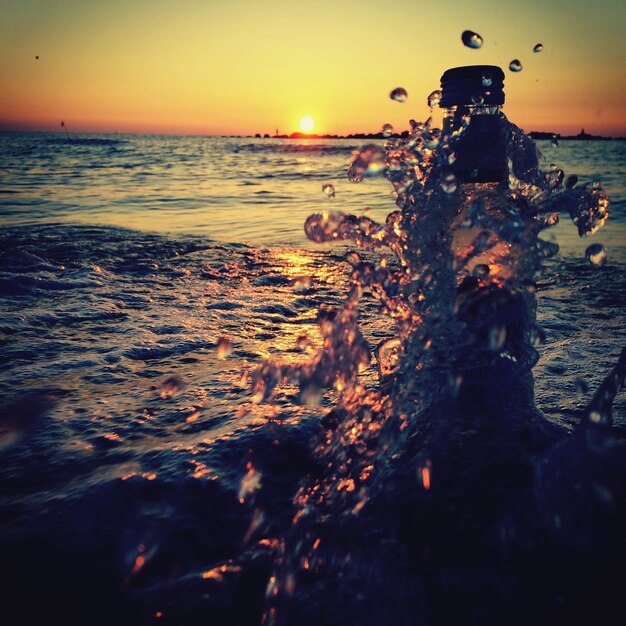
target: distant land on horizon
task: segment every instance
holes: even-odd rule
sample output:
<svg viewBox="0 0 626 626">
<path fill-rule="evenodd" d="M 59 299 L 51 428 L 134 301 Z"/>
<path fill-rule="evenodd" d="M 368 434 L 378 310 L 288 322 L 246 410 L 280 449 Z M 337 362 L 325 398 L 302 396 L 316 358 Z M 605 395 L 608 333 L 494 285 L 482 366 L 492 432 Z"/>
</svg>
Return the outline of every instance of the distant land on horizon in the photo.
<svg viewBox="0 0 626 626">
<path fill-rule="evenodd" d="M 259 133 L 245 136 L 250 138 L 295 139 L 369 139 L 373 140 L 378 139 L 405 138 L 409 136 L 409 131 L 407 129 L 401 133 L 393 133 L 390 135 L 386 135 L 381 132 L 373 133 L 353 133 L 345 135 L 329 134 L 320 134 L 297 132 L 289 134 L 277 134 L 271 135 L 267 133 L 263 134 Z M 562 135 L 558 133 L 538 131 L 532 131 L 528 133 L 531 138 L 541 140 L 592 140 L 615 141 L 626 140 L 626 136 L 615 137 L 609 136 L 593 135 L 585 132 L 584 128 L 576 135 Z M 235 137 L 244 137 L 239 135 Z"/>
<path fill-rule="evenodd" d="M 346 134 L 323 134 L 296 132 L 289 134 L 234 134 L 214 135 L 202 133 L 138 133 L 109 131 L 105 132 L 99 131 L 70 131 L 65 124 L 62 130 L 31 130 L 0 128 L 0 134 L 42 133 L 46 134 L 50 133 L 63 134 L 70 140 L 74 135 L 135 135 L 160 136 L 164 135 L 179 136 L 209 136 L 233 138 L 294 139 L 320 139 L 377 140 L 406 138 L 410 135 L 408 129 L 402 132 L 386 135 L 382 132 L 370 133 L 361 132 Z M 536 140 L 560 141 L 575 140 L 620 141 L 626 141 L 626 136 L 606 136 L 589 134 L 582 128 L 581 132 L 575 135 L 563 135 L 559 133 L 540 131 L 530 131 L 527 135 Z"/>
</svg>

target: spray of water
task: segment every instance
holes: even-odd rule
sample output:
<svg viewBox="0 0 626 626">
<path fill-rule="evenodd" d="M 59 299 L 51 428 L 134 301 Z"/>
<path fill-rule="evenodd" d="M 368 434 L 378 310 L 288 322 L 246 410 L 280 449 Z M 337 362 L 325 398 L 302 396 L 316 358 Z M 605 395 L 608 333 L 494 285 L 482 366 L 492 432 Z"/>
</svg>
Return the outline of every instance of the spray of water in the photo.
<svg viewBox="0 0 626 626">
<path fill-rule="evenodd" d="M 519 502 L 531 492 L 535 468 L 560 437 L 534 407 L 531 369 L 537 360 L 535 347 L 544 335 L 535 323 L 534 279 L 546 259 L 558 253 L 558 246 L 540 237 L 541 232 L 558 222 L 560 214 L 569 214 L 581 236 L 593 234 L 608 218 L 608 198 L 597 182 L 580 186 L 555 166 L 547 174 L 537 170 L 537 150 L 530 139 L 502 116 L 502 131 L 508 157 L 508 181 L 467 185 L 453 174 L 454 156 L 470 122 L 468 117 L 457 128 L 446 131 L 413 121 L 410 136 L 364 147 L 351 160 L 347 179 L 356 183 L 373 176 L 384 176 L 391 184 L 397 204 L 384 223 L 336 211 L 319 212 L 306 219 L 305 232 L 313 242 L 352 242 L 360 251 L 350 251 L 344 258 L 351 268 L 347 298 L 340 307 L 321 307 L 317 318 L 324 344 L 312 360 L 295 365 L 267 362 L 253 376 L 253 401 L 270 403 L 279 384 L 296 384 L 303 403 L 318 404 L 326 389 L 334 391 L 335 408 L 323 417 L 314 452 L 325 471 L 303 483 L 295 498 L 297 510 L 290 533 L 280 542 L 268 595 L 265 624 L 302 622 L 305 608 L 324 580 L 341 580 L 347 588 L 363 586 L 363 578 L 374 579 L 389 592 L 385 578 L 402 587 L 408 580 L 398 578 L 401 567 L 392 567 L 380 546 L 368 549 L 367 566 L 359 560 L 364 548 L 350 542 L 354 536 L 376 543 L 404 533 L 396 498 L 403 501 L 412 526 L 402 541 L 405 549 L 398 559 L 436 570 L 440 585 L 455 587 L 459 581 L 448 581 L 455 560 L 480 533 L 475 529 L 477 508 L 483 510 L 487 527 L 506 534 L 510 530 L 503 519 L 514 520 Z M 359 310 L 365 293 L 375 297 L 392 336 L 373 349 L 359 324 Z M 606 411 L 620 384 L 616 373 L 608 396 L 594 402 L 604 407 L 598 420 L 595 409 L 587 411 L 586 426 L 607 423 Z M 360 374 L 370 366 L 374 354 L 378 368 L 378 385 L 365 385 Z M 502 472 L 501 486 L 485 488 L 484 481 L 493 472 Z M 456 507 L 457 519 L 451 521 L 449 507 Z M 396 604 L 408 609 L 404 600 Z"/>
</svg>

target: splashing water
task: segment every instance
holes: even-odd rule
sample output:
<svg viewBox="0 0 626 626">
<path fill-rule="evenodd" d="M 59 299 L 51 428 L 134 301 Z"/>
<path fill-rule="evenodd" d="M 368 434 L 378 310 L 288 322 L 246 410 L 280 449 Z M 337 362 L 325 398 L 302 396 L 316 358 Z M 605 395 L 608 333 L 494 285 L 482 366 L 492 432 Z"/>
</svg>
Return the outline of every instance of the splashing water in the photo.
<svg viewBox="0 0 626 626">
<path fill-rule="evenodd" d="M 514 59 L 509 63 L 509 67 L 510 71 L 515 72 L 519 72 L 522 70 L 522 66 L 521 62 L 517 59 Z"/>
<path fill-rule="evenodd" d="M 435 90 L 428 95 L 427 102 L 428 106 L 432 109 L 436 106 L 438 106 L 442 96 L 442 90 Z"/>
<path fill-rule="evenodd" d="M 348 171 L 347 178 L 352 182 L 360 182 L 365 178 L 374 177 L 382 175 L 385 169 L 384 154 L 382 150 L 375 144 L 368 144 L 359 151 L 355 152 Z"/>
<path fill-rule="evenodd" d="M 468 575 L 497 577 L 502 550 L 513 553 L 528 541 L 535 556 L 542 556 L 542 539 L 533 545 L 535 533 L 569 511 L 566 504 L 546 503 L 561 486 L 546 470 L 572 443 L 555 444 L 561 435 L 534 407 L 532 370 L 545 335 L 535 322 L 535 276 L 559 248 L 539 235 L 558 221 L 559 214 L 568 212 L 582 237 L 594 233 L 608 218 L 608 199 L 599 184 L 564 185 L 564 173 L 556 166 L 544 174 L 537 169 L 537 150 L 530 139 L 500 113 L 501 133 L 508 159 L 508 176 L 499 183 L 471 183 L 457 177 L 451 168 L 467 132 L 468 120 L 441 130 L 413 121 L 410 137 L 388 140 L 382 149 L 372 143 L 354 154 L 347 175 L 355 184 L 370 176 L 383 176 L 391 183 L 397 206 L 383 223 L 337 211 L 312 214 L 305 222 L 305 233 L 313 242 L 352 242 L 362 251 L 345 255 L 350 278 L 343 306 L 321 306 L 317 321 L 323 341 L 311 360 L 293 366 L 268 360 L 253 376 L 253 401 L 270 402 L 278 385 L 296 385 L 301 403 L 317 405 L 326 389 L 332 390 L 336 407 L 322 419 L 313 453 L 323 470 L 303 482 L 294 499 L 297 509 L 290 532 L 281 540 L 267 594 L 264 624 L 330 623 L 345 594 L 376 588 L 383 598 L 364 600 L 362 611 L 348 623 L 380 623 L 382 612 L 387 623 L 404 623 L 417 607 L 446 616 L 468 615 L 473 606 L 466 598 L 460 607 L 449 607 L 442 597 L 462 597 Z M 385 335 L 374 350 L 370 345 L 371 330 L 359 324 L 359 309 L 368 297 L 378 302 Z M 600 410 L 588 410 L 585 429 L 606 425 L 607 404 L 621 386 L 616 376 Z M 603 246 L 589 248 L 587 257 L 592 264 L 602 264 Z M 422 584 L 417 600 L 400 590 Z M 542 587 L 540 582 L 516 581 L 530 591 Z M 378 378 L 371 376 L 373 353 Z M 499 623 L 492 613 L 483 623 Z"/>
</svg>

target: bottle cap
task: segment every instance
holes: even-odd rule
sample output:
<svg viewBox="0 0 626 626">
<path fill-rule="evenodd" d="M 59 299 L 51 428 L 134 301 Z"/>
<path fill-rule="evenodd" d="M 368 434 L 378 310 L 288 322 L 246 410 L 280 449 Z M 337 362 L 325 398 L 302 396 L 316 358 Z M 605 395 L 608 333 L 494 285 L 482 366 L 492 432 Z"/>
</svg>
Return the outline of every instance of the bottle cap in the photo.
<svg viewBox="0 0 626 626">
<path fill-rule="evenodd" d="M 442 97 L 438 105 L 443 108 L 462 105 L 473 105 L 479 102 L 486 105 L 501 105 L 506 101 L 503 89 L 504 73 L 500 67 L 489 65 L 476 65 L 452 68 L 445 71 L 441 78 Z"/>
</svg>

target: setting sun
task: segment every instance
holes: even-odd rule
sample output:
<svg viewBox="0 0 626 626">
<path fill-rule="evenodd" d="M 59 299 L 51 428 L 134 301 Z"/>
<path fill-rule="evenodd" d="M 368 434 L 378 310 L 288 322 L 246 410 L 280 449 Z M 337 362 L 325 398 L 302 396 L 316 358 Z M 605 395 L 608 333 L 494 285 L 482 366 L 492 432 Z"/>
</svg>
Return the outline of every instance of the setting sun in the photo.
<svg viewBox="0 0 626 626">
<path fill-rule="evenodd" d="M 308 115 L 302 117 L 299 123 L 300 128 L 302 131 L 307 133 L 312 131 L 314 127 L 314 121 L 312 117 Z"/>
</svg>

